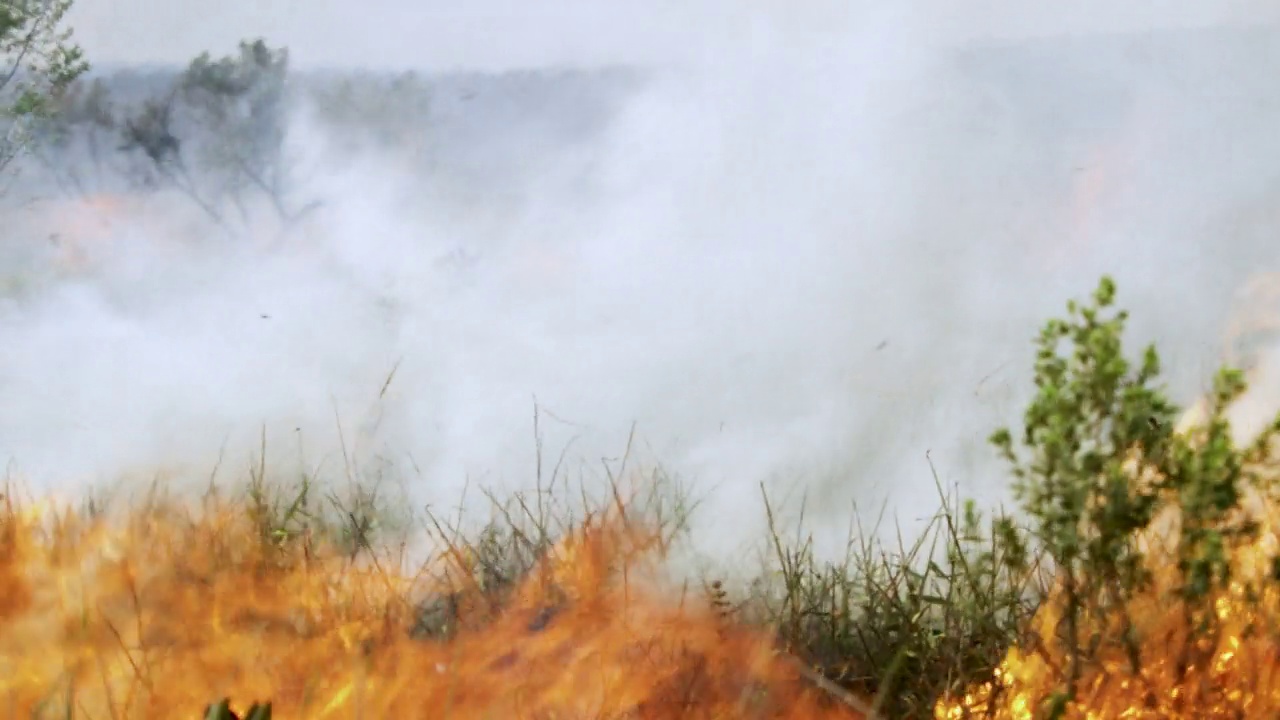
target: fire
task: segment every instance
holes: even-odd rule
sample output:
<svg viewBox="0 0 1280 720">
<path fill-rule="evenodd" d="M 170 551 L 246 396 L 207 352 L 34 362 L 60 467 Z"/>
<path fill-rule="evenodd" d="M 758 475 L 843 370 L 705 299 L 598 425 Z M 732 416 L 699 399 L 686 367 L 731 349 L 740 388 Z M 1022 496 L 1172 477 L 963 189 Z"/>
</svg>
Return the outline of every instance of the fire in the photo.
<svg viewBox="0 0 1280 720">
<path fill-rule="evenodd" d="M 7 508 L 0 540 L 0 695 L 14 716 L 193 718 L 209 703 L 228 696 L 240 712 L 252 702 L 271 700 L 276 718 L 806 718 L 854 719 L 861 716 L 808 684 L 765 635 L 722 621 L 710 605 L 666 592 L 653 571 L 656 548 L 650 535 L 622 521 L 595 522 L 560 545 L 494 617 L 464 626 L 449 639 L 420 639 L 408 632 L 420 610 L 421 577 L 394 569 L 390 558 L 358 563 L 313 541 L 284 546 L 263 539 L 243 513 L 226 506 L 205 506 L 199 513 L 161 502 L 117 520 L 89 519 L 65 510 Z"/>
<path fill-rule="evenodd" d="M 61 205 L 55 211 L 58 229 L 49 236 L 55 250 L 55 265 L 63 270 L 72 273 L 82 272 L 91 264 L 93 255 L 101 250 L 97 247 L 109 241 L 115 229 L 134 207 L 129 198 L 117 195 L 99 194 Z"/>
<path fill-rule="evenodd" d="M 1139 103 L 1130 109 L 1126 118 L 1109 133 L 1086 148 L 1070 172 L 1064 221 L 1066 235 L 1061 242 L 1048 249 L 1048 260 L 1052 266 L 1071 265 L 1105 250 L 1107 228 L 1128 213 L 1129 196 L 1143 166 L 1143 155 L 1152 144 L 1163 141 L 1161 135 L 1166 124 L 1144 104 Z"/>
<path fill-rule="evenodd" d="M 499 607 L 475 584 L 471 557 L 452 548 L 436 561 L 451 572 L 444 578 L 410 570 L 391 552 L 355 559 L 316 539 L 279 542 L 240 508 L 211 498 L 195 508 L 160 499 L 120 517 L 88 517 L 57 504 L 0 503 L 0 693 L 14 717 L 192 718 L 209 703 L 229 696 L 237 710 L 268 699 L 279 718 L 609 718 L 643 720 L 679 718 L 859 719 L 861 702 L 822 686 L 778 648 L 767 632 L 730 623 L 709 600 L 674 591 L 661 577 L 662 544 L 656 534 L 618 514 L 589 523 L 560 542 Z M 1124 606 L 1137 651 L 1112 644 L 1080 670 L 1066 718 L 1269 718 L 1279 716 L 1280 590 L 1270 579 L 1280 542 L 1280 506 L 1273 497 L 1252 490 L 1243 506 L 1263 527 L 1256 541 L 1229 547 L 1234 582 L 1211 598 L 1207 617 L 1168 594 L 1178 579 L 1166 535 L 1179 527 L 1177 512 L 1166 512 L 1148 538 L 1154 584 Z M 1062 688 L 1071 663 L 1058 642 L 1065 600 L 1059 592 L 1042 606 L 1023 643 L 1010 649 L 991 679 L 937 705 L 935 718 L 1039 718 L 1046 701 Z M 445 598 L 458 608 L 456 630 L 446 638 L 424 638 L 415 632 L 428 597 Z M 1086 617 L 1079 638 L 1121 637 L 1127 628 L 1117 617 Z M 1273 408 L 1279 387 L 1262 382 L 1231 411 L 1233 421 L 1260 404 Z M 1191 409 L 1178 430 L 1193 434 L 1203 421 L 1203 407 Z M 1267 330 L 1267 322 L 1250 320 L 1242 329 Z M 1268 365 L 1248 362 L 1257 381 Z M 1256 431 L 1236 424 L 1242 442 Z M 1263 590 L 1249 598 L 1248 582 Z"/>
<path fill-rule="evenodd" d="M 1249 485 L 1241 489 L 1240 513 L 1260 526 L 1255 540 L 1226 545 L 1233 580 L 1223 589 L 1210 595 L 1208 604 L 1190 605 L 1170 592 L 1181 582 L 1173 550 L 1183 520 L 1176 506 L 1166 506 L 1139 541 L 1147 555 L 1153 579 L 1148 589 L 1125 605 L 1125 616 L 1090 617 L 1080 634 L 1083 646 L 1096 637 L 1122 638 L 1127 618 L 1139 643 L 1133 655 L 1120 644 L 1109 645 L 1102 656 L 1081 669 L 1076 686 L 1076 700 L 1064 706 L 1063 718 L 1271 718 L 1280 716 L 1280 588 L 1275 581 L 1280 540 L 1280 502 L 1275 494 Z M 937 720 L 988 717 L 1004 720 L 1027 720 L 1043 716 L 1045 703 L 1064 688 L 1072 662 L 1055 640 L 1068 636 L 1061 622 L 1066 601 L 1061 586 L 1040 609 L 1021 647 L 1011 648 L 991 680 L 971 688 L 961 697 L 940 702 L 934 711 Z M 1258 276 L 1242 292 L 1240 311 L 1229 325 L 1227 341 L 1228 361 L 1247 370 L 1251 390 L 1226 411 L 1238 447 L 1250 442 L 1273 419 L 1280 404 L 1280 386 L 1262 357 L 1274 347 L 1275 318 L 1262 311 L 1262 300 L 1275 294 L 1276 276 Z M 1204 427 L 1209 411 L 1207 400 L 1188 409 L 1177 431 L 1191 435 Z M 1275 476 L 1271 468 L 1257 468 L 1265 476 Z M 1136 483 L 1146 476 L 1134 469 Z"/>
<path fill-rule="evenodd" d="M 1185 613 L 1186 608 L 1166 593 L 1175 581 L 1170 563 L 1158 563 L 1152 588 L 1127 606 L 1137 637 L 1142 638 L 1137 665 L 1119 648 L 1084 668 L 1077 685 L 1077 701 L 1066 706 L 1065 718 L 1272 718 L 1280 712 L 1280 683 L 1276 683 L 1278 643 L 1275 627 L 1280 617 L 1280 596 L 1272 586 L 1251 602 L 1241 581 L 1213 597 L 1211 604 L 1218 620 L 1215 633 L 1197 634 L 1199 619 Z M 1040 718 L 1045 702 L 1063 688 L 1070 660 L 1047 642 L 1060 634 L 1063 599 L 1055 596 L 1038 613 L 1026 647 L 1011 649 L 991 680 L 970 689 L 961 699 L 939 703 L 934 716 L 940 720 L 988 717 L 1014 720 Z M 1276 553 L 1275 533 L 1268 527 L 1259 543 L 1235 549 L 1234 565 L 1241 578 L 1258 577 Z M 1117 618 L 1096 619 L 1087 632 L 1120 633 L 1123 627 Z"/>
</svg>

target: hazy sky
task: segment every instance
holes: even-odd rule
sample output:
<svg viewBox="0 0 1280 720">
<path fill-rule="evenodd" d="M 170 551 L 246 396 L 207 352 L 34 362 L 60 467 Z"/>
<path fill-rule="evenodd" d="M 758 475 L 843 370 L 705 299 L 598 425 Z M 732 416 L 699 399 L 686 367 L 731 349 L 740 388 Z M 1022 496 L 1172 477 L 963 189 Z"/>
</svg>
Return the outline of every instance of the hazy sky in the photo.
<svg viewBox="0 0 1280 720">
<path fill-rule="evenodd" d="M 551 65 L 670 61 L 691 50 L 699 50 L 709 27 L 724 32 L 746 31 L 753 23 L 766 22 L 771 26 L 838 26 L 856 9 L 870 3 L 833 0 L 653 0 L 627 3 L 599 0 L 466 0 L 460 3 L 437 0 L 367 0 L 357 3 L 332 0 L 223 0 L 213 3 L 184 0 L 77 0 L 72 21 L 90 57 L 102 62 L 183 61 L 203 50 L 221 51 L 245 36 L 262 36 L 291 48 L 299 64 L 483 68 L 490 69 Z M 1280 22 L 1280 3 L 1266 0 L 1127 0 L 1081 0 L 1071 3 L 1017 0 L 931 0 L 904 4 L 917 9 L 941 37 L 1012 36 L 1136 30 L 1144 28 Z"/>
</svg>

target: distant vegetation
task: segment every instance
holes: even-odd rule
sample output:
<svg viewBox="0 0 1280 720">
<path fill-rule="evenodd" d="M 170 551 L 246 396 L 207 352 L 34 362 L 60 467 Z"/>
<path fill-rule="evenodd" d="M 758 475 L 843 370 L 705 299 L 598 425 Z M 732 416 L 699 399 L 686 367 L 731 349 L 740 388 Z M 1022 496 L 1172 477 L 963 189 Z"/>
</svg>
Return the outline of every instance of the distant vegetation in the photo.
<svg viewBox="0 0 1280 720">
<path fill-rule="evenodd" d="M 452 130 L 453 116 L 472 103 L 518 103 L 541 84 L 578 102 L 575 118 L 545 116 L 539 104 L 507 108 L 503 116 L 518 122 L 570 122 L 561 132 L 568 137 L 602 123 L 610 109 L 610 94 L 640 80 L 637 74 L 619 69 L 590 72 L 514 73 L 497 76 L 462 74 L 427 77 L 414 72 L 298 71 L 291 67 L 287 49 L 248 39 L 224 57 L 204 52 L 183 68 L 88 70 L 82 63 L 52 79 L 24 120 L 21 150 L 34 161 L 28 181 L 46 185 L 45 196 L 73 199 L 103 194 L 180 193 L 212 223 L 233 234 L 245 230 L 264 211 L 287 225 L 318 207 L 319 198 L 298 196 L 296 152 L 291 152 L 286 133 L 290 114 L 302 110 L 324 130 L 327 154 L 335 160 L 379 152 L 411 176 L 426 177 L 459 153 L 441 138 Z M 503 142 L 501 136 L 490 136 L 487 143 Z"/>
</svg>

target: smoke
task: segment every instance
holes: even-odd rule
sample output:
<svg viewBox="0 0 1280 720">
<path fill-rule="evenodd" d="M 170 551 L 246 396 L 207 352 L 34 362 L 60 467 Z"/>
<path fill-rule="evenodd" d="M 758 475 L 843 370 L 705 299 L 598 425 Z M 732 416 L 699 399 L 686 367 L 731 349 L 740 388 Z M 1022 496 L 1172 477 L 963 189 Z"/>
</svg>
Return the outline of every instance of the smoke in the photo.
<svg viewBox="0 0 1280 720">
<path fill-rule="evenodd" d="M 527 143 L 531 175 L 510 192 L 470 206 L 397 164 L 393 147 L 347 159 L 309 107 L 298 106 L 287 137 L 305 192 L 326 204 L 284 245 L 264 226 L 253 244 L 229 244 L 190 219 L 184 199 L 160 197 L 124 217 L 85 275 L 48 281 L 0 313 L 0 450 L 34 487 L 74 493 L 88 484 L 168 470 L 195 479 L 243 470 L 266 442 L 269 464 L 281 472 L 388 474 L 407 483 L 416 504 L 455 502 L 464 484 L 528 488 L 536 471 L 535 409 L 545 469 L 599 481 L 629 447 L 631 469 L 656 468 L 689 481 L 698 497 L 698 542 L 722 557 L 761 537 L 760 484 L 806 514 L 826 547 L 838 547 L 855 502 L 871 520 L 882 504 L 908 526 L 936 509 L 935 479 L 987 502 L 1003 499 L 1006 479 L 984 441 L 997 424 L 1018 422 L 1038 325 L 1108 272 L 1116 275 L 1138 341 L 1158 340 L 1180 398 L 1190 398 L 1216 362 L 1226 303 L 1246 274 L 1270 262 L 1273 221 L 1257 214 L 1275 185 L 1275 100 L 1255 79 L 1276 62 L 1273 44 L 1231 44 L 1231 58 L 1197 34 L 1176 35 L 1169 51 L 1099 53 L 1049 42 L 1023 57 L 993 45 L 946 43 L 923 6 L 845 10 L 830 2 L 784 8 L 756 2 L 728 10 L 702 5 L 666 17 L 699 31 L 654 36 L 653 56 L 680 38 L 669 62 L 655 64 L 601 134 L 581 143 Z M 437 261 L 461 246 L 476 255 L 471 267 L 449 268 Z M 1208 57 L 1187 71 L 1169 58 Z"/>
</svg>

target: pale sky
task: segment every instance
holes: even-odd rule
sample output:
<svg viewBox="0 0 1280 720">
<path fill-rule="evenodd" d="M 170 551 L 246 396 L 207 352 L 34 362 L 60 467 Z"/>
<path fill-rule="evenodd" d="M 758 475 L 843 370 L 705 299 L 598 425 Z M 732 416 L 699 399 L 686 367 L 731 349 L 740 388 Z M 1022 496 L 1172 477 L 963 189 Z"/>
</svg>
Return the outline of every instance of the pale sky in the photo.
<svg viewBox="0 0 1280 720">
<path fill-rule="evenodd" d="M 263 36 L 273 44 L 288 46 L 299 65 L 354 65 L 385 67 L 496 69 L 570 64 L 647 63 L 677 60 L 680 53 L 695 50 L 708 28 L 731 29 L 737 24 L 763 21 L 812 29 L 838 26 L 852 16 L 851 5 L 886 7 L 866 0 L 650 0 L 641 3 L 616 0 L 368 0 L 357 2 L 329 0 L 78 0 L 70 19 L 91 59 L 106 63 L 183 62 L 203 50 L 226 52 L 241 38 Z M 1280 23 L 1280 2 L 1265 0 L 1074 0 L 883 0 L 919 4 L 929 30 L 950 41 L 973 37 L 1012 37 L 1140 30 L 1146 28 Z"/>
</svg>

